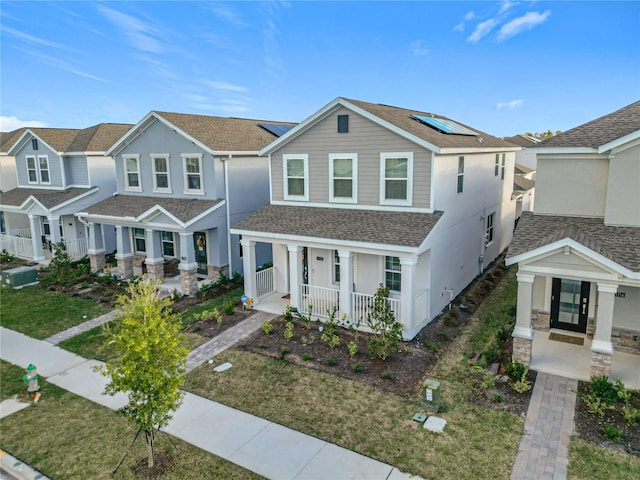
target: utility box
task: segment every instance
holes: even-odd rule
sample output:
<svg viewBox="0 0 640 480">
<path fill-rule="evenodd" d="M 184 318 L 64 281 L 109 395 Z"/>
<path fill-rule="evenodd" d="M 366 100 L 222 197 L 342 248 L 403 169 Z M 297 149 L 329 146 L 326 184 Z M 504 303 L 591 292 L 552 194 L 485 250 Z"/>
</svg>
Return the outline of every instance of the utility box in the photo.
<svg viewBox="0 0 640 480">
<path fill-rule="evenodd" d="M 23 266 L 3 271 L 2 274 L 2 284 L 14 287 L 18 287 L 37 282 L 37 272 L 36 268 Z"/>
<path fill-rule="evenodd" d="M 435 413 L 437 413 L 439 409 L 440 405 L 440 399 L 441 393 L 440 382 L 430 379 L 425 379 L 423 382 L 424 395 L 423 400 L 426 409 Z"/>
</svg>

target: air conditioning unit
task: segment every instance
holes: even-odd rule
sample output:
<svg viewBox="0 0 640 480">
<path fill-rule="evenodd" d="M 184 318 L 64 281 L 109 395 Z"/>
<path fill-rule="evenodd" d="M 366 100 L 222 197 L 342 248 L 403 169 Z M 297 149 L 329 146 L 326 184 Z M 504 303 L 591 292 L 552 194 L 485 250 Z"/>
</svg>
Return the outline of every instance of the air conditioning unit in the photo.
<svg viewBox="0 0 640 480">
<path fill-rule="evenodd" d="M 37 272 L 36 268 L 23 266 L 3 271 L 2 274 L 2 284 L 7 286 L 20 287 L 28 284 L 37 283 Z"/>
</svg>

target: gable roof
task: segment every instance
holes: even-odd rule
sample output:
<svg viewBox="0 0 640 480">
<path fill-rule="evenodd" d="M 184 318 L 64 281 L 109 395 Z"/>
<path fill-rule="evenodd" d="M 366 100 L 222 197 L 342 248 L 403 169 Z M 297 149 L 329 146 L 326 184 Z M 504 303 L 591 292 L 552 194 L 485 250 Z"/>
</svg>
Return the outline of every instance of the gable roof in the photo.
<svg viewBox="0 0 640 480">
<path fill-rule="evenodd" d="M 77 197 L 82 196 L 97 189 L 93 187 L 91 188 L 71 188 L 64 190 L 40 189 L 16 188 L 2 194 L 0 198 L 0 206 L 21 207 L 27 201 L 32 198 L 44 207 L 48 209 L 52 209 L 70 201 Z"/>
<path fill-rule="evenodd" d="M 515 175 L 525 175 L 534 172 L 535 170 L 518 163 L 515 163 L 514 168 Z"/>
<path fill-rule="evenodd" d="M 575 148 L 579 147 L 596 149 L 600 152 L 610 149 L 613 142 L 629 137 L 627 141 L 640 137 L 640 101 L 638 101 L 609 114 L 608 114 L 542 141 L 536 148 Z"/>
<path fill-rule="evenodd" d="M 0 153 L 7 153 L 18 139 L 19 139 L 26 129 L 26 126 L 21 128 L 17 129 L 10 132 L 0 132 Z"/>
<path fill-rule="evenodd" d="M 69 146 L 67 151 L 72 152 L 104 152 L 110 148 L 116 141 L 130 129 L 134 125 L 127 124 L 101 123 L 96 125 L 80 130 L 76 135 L 73 141 Z"/>
<path fill-rule="evenodd" d="M 59 153 L 69 151 L 68 149 L 75 139 L 80 130 L 78 129 L 50 128 L 40 128 L 28 127 L 10 149 L 8 153 L 13 153 L 24 145 L 24 143 L 31 134 L 39 139 L 55 152 Z"/>
<path fill-rule="evenodd" d="M 535 187 L 535 181 L 526 178 L 520 175 L 516 175 L 513 182 L 514 184 L 514 190 L 517 192 L 524 192 L 529 190 Z"/>
<path fill-rule="evenodd" d="M 446 153 L 489 150 L 494 151 L 515 151 L 521 148 L 506 141 L 441 115 L 385 105 L 338 97 L 302 122 L 297 126 L 260 151 L 261 155 L 268 154 L 302 133 L 340 107 L 345 107 L 394 132 L 436 153 Z M 422 116 L 454 122 L 472 131 L 477 135 L 448 134 L 426 125 L 411 116 Z"/>
<path fill-rule="evenodd" d="M 518 135 L 502 138 L 506 141 L 513 144 L 521 147 L 528 148 L 536 146 L 540 141 L 539 139 L 526 135 L 522 134 L 518 134 Z"/>
</svg>

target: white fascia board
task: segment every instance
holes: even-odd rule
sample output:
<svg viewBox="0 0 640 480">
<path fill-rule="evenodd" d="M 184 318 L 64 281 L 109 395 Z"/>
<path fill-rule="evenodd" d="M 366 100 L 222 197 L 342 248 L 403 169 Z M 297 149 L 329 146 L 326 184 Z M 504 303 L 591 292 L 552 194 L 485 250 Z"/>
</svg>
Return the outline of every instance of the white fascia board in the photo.
<svg viewBox="0 0 640 480">
<path fill-rule="evenodd" d="M 79 212 L 74 215 L 83 218 L 88 221 L 92 221 L 98 223 L 120 224 L 125 223 L 138 223 L 138 219 L 134 217 L 128 216 L 117 217 L 108 215 L 94 214 L 90 214 L 86 212 Z"/>
<path fill-rule="evenodd" d="M 279 200 L 270 202 L 271 205 L 278 205 L 302 207 L 314 207 L 338 209 L 361 210 L 380 211 L 408 212 L 433 214 L 434 210 L 431 208 L 420 208 L 405 206 L 364 205 L 352 204 L 326 203 L 305 202 L 297 201 L 286 201 Z"/>
<path fill-rule="evenodd" d="M 104 156 L 106 152 L 102 151 L 85 151 L 83 152 L 65 152 L 64 155 L 67 156 Z"/>
<path fill-rule="evenodd" d="M 215 205 L 209 209 L 203 212 L 184 224 L 185 228 L 188 227 L 198 221 L 217 210 L 225 206 L 227 201 L 223 200 L 222 201 Z"/>
<path fill-rule="evenodd" d="M 157 118 L 153 111 L 148 113 L 145 117 L 133 126 L 104 153 L 105 156 L 112 156 L 114 157 L 134 139 L 128 139 L 135 133 L 134 138 L 141 134 L 149 126 L 153 123 L 148 120 Z M 149 125 L 145 125 L 148 123 L 149 122 Z M 139 131 L 136 133 L 137 129 Z"/>
<path fill-rule="evenodd" d="M 597 148 L 585 147 L 531 147 L 528 149 L 537 155 L 544 154 L 595 154 L 599 153 Z"/>
<path fill-rule="evenodd" d="M 439 153 L 443 155 L 460 154 L 484 153 L 509 152 L 515 152 L 523 149 L 520 147 L 482 147 L 479 142 L 480 147 L 472 147 L 460 148 L 456 147 L 448 148 L 442 148 Z"/>
<path fill-rule="evenodd" d="M 598 148 L 598 153 L 603 153 L 618 147 L 632 141 L 640 138 L 640 130 L 636 130 L 638 131 L 633 132 L 603 145 Z"/>
<path fill-rule="evenodd" d="M 24 213 L 25 212 L 31 209 L 31 205 L 35 204 L 39 205 L 42 209 L 48 212 L 51 210 L 46 207 L 32 195 L 31 194 L 20 206 L 20 211 L 21 209 Z"/>
<path fill-rule="evenodd" d="M 85 192 L 74 197 L 60 204 L 55 206 L 50 209 L 52 211 L 58 210 L 67 206 L 98 191 L 99 191 L 99 187 L 95 187 Z"/>
<path fill-rule="evenodd" d="M 215 157 L 222 157 L 225 159 L 231 159 L 241 157 L 255 157 L 259 156 L 259 151 L 215 151 Z"/>
<path fill-rule="evenodd" d="M 183 229 L 185 224 L 172 214 L 160 205 L 155 205 L 155 206 L 144 212 L 135 219 L 141 223 L 144 222 L 149 222 L 153 218 L 159 215 L 159 214 L 163 214 L 167 216 Z"/>
<path fill-rule="evenodd" d="M 59 156 L 63 155 L 63 152 L 59 152 L 55 149 L 33 132 L 29 129 L 27 129 L 14 144 L 11 148 L 7 153 L 8 155 L 13 156 L 24 146 L 29 135 L 36 138 L 40 142 L 47 147 L 51 151 Z"/>
</svg>

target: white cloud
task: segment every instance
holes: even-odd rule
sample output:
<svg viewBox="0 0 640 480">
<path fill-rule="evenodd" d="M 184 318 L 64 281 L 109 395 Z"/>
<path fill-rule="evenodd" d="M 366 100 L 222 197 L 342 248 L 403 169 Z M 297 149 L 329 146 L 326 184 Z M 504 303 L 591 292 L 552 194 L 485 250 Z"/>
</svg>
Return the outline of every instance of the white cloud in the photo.
<svg viewBox="0 0 640 480">
<path fill-rule="evenodd" d="M 219 19 L 227 22 L 237 27 L 242 28 L 250 25 L 241 17 L 237 11 L 232 9 L 225 5 L 216 4 L 209 7 L 209 10 L 215 14 Z"/>
<path fill-rule="evenodd" d="M 418 56 L 422 56 L 426 55 L 431 51 L 422 45 L 422 41 L 418 40 L 417 41 L 413 41 L 410 45 L 413 55 Z"/>
<path fill-rule="evenodd" d="M 210 87 L 217 90 L 229 91 L 234 92 L 246 92 L 247 88 L 243 86 L 220 81 L 205 81 L 204 83 Z"/>
<path fill-rule="evenodd" d="M 453 30 L 456 31 L 463 32 L 465 28 L 465 22 L 470 21 L 476 18 L 476 15 L 472 10 L 465 15 L 463 20 L 456 25 L 454 26 Z"/>
<path fill-rule="evenodd" d="M 88 73 L 78 69 L 68 62 L 60 58 L 60 57 L 32 51 L 33 52 L 25 52 L 31 56 L 39 59 L 44 63 L 55 68 L 80 76 L 105 83 L 109 83 L 108 81 L 100 77 Z"/>
<path fill-rule="evenodd" d="M 70 52 L 77 53 L 77 51 L 71 48 L 61 44 L 45 39 L 31 35 L 9 27 L 3 26 L 3 32 L 11 35 L 22 40 L 27 43 L 44 47 L 48 47 L 57 49 L 61 50 L 65 50 Z"/>
<path fill-rule="evenodd" d="M 501 14 L 507 11 L 514 6 L 520 5 L 518 4 L 521 2 L 511 2 L 507 0 L 504 0 L 501 6 L 499 14 L 500 13 Z"/>
<path fill-rule="evenodd" d="M 97 5 L 98 11 L 112 23 L 123 31 L 133 47 L 139 50 L 154 53 L 162 53 L 164 50 L 163 44 L 155 37 L 166 36 L 167 32 L 163 32 L 149 24 L 132 16 L 102 5 Z"/>
<path fill-rule="evenodd" d="M 531 29 L 537 25 L 544 23 L 552 13 L 548 10 L 544 12 L 527 12 L 526 14 L 511 21 L 502 26 L 497 36 L 497 40 L 500 41 L 510 38 L 518 34 Z"/>
<path fill-rule="evenodd" d="M 511 109 L 520 107 L 525 102 L 521 99 L 518 99 L 507 102 L 500 102 L 496 105 L 497 109 Z"/>
<path fill-rule="evenodd" d="M 21 120 L 14 116 L 0 116 L 0 131 L 4 132 L 8 132 L 24 127 L 47 127 L 47 123 L 39 121 L 33 120 Z"/>
<path fill-rule="evenodd" d="M 475 13 L 472 11 L 471 11 L 467 13 L 464 18 L 465 21 L 469 21 L 475 19 L 476 17 Z"/>
<path fill-rule="evenodd" d="M 499 22 L 497 19 L 493 18 L 478 24 L 471 35 L 467 39 L 468 42 L 475 43 L 479 41 L 479 40 L 490 33 L 491 31 Z"/>
</svg>

